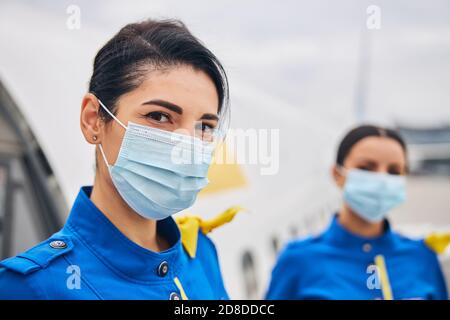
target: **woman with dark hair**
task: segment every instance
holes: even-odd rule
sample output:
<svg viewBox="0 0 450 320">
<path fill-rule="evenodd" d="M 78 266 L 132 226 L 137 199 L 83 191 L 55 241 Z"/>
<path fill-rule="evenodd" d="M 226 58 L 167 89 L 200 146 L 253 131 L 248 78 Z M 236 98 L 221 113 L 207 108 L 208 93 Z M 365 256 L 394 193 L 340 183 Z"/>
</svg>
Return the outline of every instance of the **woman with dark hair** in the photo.
<svg viewBox="0 0 450 320">
<path fill-rule="evenodd" d="M 422 240 L 412 240 L 404 237 L 391 230 L 387 217 L 390 211 L 406 200 L 405 177 L 408 171 L 407 160 L 407 149 L 404 141 L 396 131 L 374 126 L 364 125 L 351 130 L 340 143 L 332 173 L 335 182 L 343 191 L 343 204 L 325 232 L 318 236 L 289 243 L 280 256 L 272 274 L 272 278 L 267 295 L 267 299 L 447 299 L 446 285 L 435 252 Z"/>
<path fill-rule="evenodd" d="M 229 111 L 227 77 L 219 60 L 179 21 L 166 20 L 162 21 L 147 20 L 125 26 L 99 50 L 95 58 L 88 92 L 81 103 L 80 127 L 86 141 L 96 147 L 96 172 L 93 186 L 82 187 L 71 210 L 68 220 L 62 230 L 31 249 L 0 263 L 0 298 L 29 299 L 228 299 L 223 283 L 215 246 L 202 230 L 202 219 L 184 220 L 185 224 L 178 227 L 171 215 L 189 207 L 193 204 L 199 191 L 208 184 L 207 174 L 215 144 L 223 136 Z M 219 224 L 209 224 L 208 231 Z"/>
</svg>

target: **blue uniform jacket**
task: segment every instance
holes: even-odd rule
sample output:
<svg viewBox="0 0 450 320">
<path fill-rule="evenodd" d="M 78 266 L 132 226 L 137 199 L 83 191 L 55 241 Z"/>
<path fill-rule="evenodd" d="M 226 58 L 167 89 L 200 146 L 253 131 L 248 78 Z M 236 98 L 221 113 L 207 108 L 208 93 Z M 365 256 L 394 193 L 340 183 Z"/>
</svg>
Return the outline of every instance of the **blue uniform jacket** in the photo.
<svg viewBox="0 0 450 320">
<path fill-rule="evenodd" d="M 272 273 L 272 279 L 266 297 L 272 299 L 383 299 L 383 289 L 379 274 L 379 269 L 374 267 L 375 257 L 379 256 L 383 258 L 388 282 L 393 299 L 447 299 L 446 284 L 436 254 L 425 245 L 423 240 L 411 240 L 392 231 L 386 221 L 386 231 L 381 237 L 369 239 L 360 237 L 349 232 L 342 227 L 335 215 L 329 228 L 320 236 L 290 242 L 280 255 Z"/>
<path fill-rule="evenodd" d="M 184 249 L 181 242 L 179 229 L 172 217 L 157 222 L 157 232 L 171 244 L 169 249 L 159 253 L 153 252 L 141 247 L 124 236 L 95 206 L 89 199 L 91 188 L 85 187 L 80 190 L 68 219 L 63 229 L 38 245 L 16 256 L 0 262 L 0 299 L 185 299 L 227 299 L 228 295 L 224 287 L 215 247 L 211 240 L 200 231 L 198 235 L 196 256 L 192 259 Z"/>
</svg>

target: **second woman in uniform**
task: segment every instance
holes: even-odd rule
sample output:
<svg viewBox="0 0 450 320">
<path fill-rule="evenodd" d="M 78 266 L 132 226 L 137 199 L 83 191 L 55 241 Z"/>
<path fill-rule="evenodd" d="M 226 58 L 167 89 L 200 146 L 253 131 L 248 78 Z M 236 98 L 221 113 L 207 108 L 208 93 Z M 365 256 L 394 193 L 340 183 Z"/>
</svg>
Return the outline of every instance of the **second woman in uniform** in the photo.
<svg viewBox="0 0 450 320">
<path fill-rule="evenodd" d="M 326 231 L 319 236 L 290 242 L 281 254 L 273 270 L 271 282 L 267 295 L 267 299 L 447 299 L 446 285 L 435 253 L 421 240 L 411 240 L 393 231 L 388 219 L 388 214 L 406 200 L 407 149 L 403 139 L 393 130 L 372 126 L 361 126 L 349 131 L 340 144 L 332 174 L 337 185 L 343 191 L 343 201 L 341 207 L 333 217 L 330 225 Z"/>
</svg>

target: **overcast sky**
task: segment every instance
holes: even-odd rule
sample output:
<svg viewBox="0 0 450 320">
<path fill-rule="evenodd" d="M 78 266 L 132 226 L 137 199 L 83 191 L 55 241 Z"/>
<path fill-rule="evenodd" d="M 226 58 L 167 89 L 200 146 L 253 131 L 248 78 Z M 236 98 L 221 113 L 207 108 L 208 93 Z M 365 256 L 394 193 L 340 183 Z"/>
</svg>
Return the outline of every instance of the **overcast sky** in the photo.
<svg viewBox="0 0 450 320">
<path fill-rule="evenodd" d="M 79 5 L 81 12 L 82 28 L 101 30 L 108 36 L 116 32 L 124 24 L 147 17 L 173 17 L 182 19 L 223 61 L 232 79 L 246 83 L 257 91 L 267 92 L 296 108 L 304 108 L 318 113 L 331 124 L 336 121 L 348 120 L 354 113 L 360 59 L 363 53 L 368 53 L 368 62 L 363 64 L 367 90 L 363 90 L 366 119 L 381 122 L 426 125 L 449 124 L 450 118 L 450 1 L 364 1 L 360 0 L 330 1 L 131 1 L 124 5 L 124 1 L 39 1 L 20 1 L 19 3 L 36 8 L 36 13 L 47 11 L 60 18 L 61 25 L 67 18 L 66 8 L 71 4 Z M 381 30 L 369 30 L 365 27 L 367 16 L 366 10 L 369 5 L 378 5 L 381 10 Z M 8 6 L 18 6 L 17 1 L 7 1 L 2 4 L 6 15 Z M 28 23 L 18 16 L 17 23 Z M 362 41 L 366 41 L 369 48 L 364 48 Z"/>
<path fill-rule="evenodd" d="M 64 9 L 70 4 L 77 4 L 81 10 L 83 27 L 104 28 L 105 32 L 114 33 L 124 24 L 147 17 L 176 17 L 181 19 L 220 56 L 226 65 L 232 78 L 240 79 L 263 91 L 268 91 L 296 107 L 317 110 L 333 121 L 354 107 L 358 65 L 362 50 L 361 39 L 365 37 L 369 43 L 369 63 L 364 65 L 367 76 L 367 87 L 366 114 L 368 118 L 380 121 L 425 124 L 450 123 L 450 1 L 388 1 L 367 1 L 357 0 L 333 1 L 131 1 L 126 5 L 121 1 L 50 1 L 28 1 L 29 5 L 61 12 L 61 19 L 66 19 Z M 366 9 L 371 4 L 381 7 L 381 29 L 368 31 L 365 27 L 367 16 Z"/>
</svg>

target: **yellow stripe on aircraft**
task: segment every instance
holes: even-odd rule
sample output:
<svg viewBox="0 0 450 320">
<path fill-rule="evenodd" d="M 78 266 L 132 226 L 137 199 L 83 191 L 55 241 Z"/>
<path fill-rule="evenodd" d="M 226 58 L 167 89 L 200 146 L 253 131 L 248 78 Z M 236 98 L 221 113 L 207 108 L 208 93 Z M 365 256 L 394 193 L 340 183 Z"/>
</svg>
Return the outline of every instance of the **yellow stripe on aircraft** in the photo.
<svg viewBox="0 0 450 320">
<path fill-rule="evenodd" d="M 240 165 L 236 161 L 235 156 L 227 148 L 225 143 L 224 143 L 217 147 L 214 158 L 208 173 L 209 185 L 202 190 L 198 195 L 203 196 L 244 187 L 247 185 L 247 180 Z"/>
</svg>

